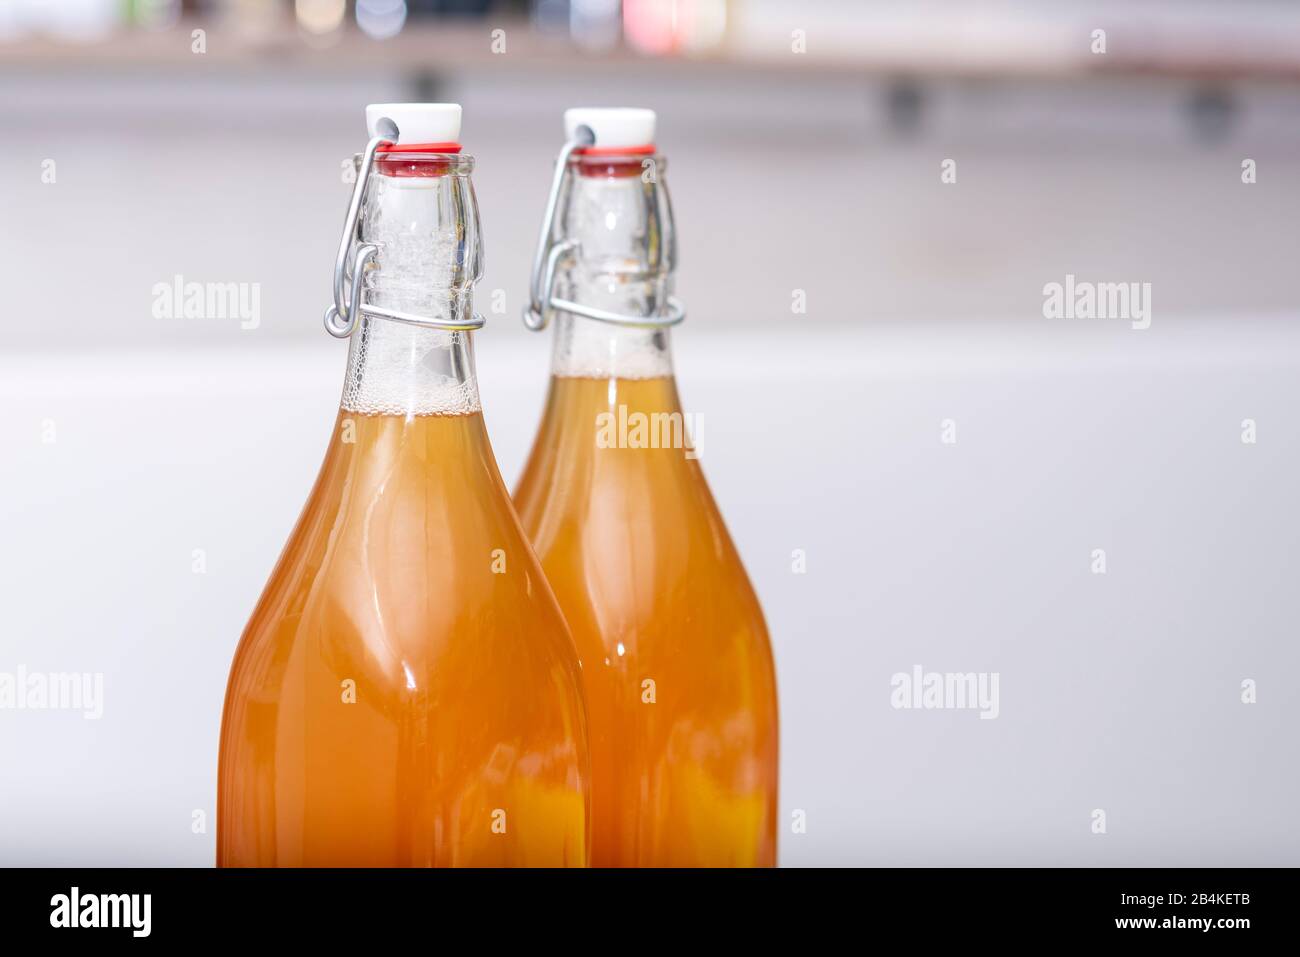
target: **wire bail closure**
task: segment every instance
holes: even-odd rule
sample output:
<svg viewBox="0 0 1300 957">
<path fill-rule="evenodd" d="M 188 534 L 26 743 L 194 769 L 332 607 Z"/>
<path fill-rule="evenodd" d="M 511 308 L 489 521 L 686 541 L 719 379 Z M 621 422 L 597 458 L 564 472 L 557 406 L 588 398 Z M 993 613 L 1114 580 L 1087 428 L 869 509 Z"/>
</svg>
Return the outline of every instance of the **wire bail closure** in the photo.
<svg viewBox="0 0 1300 957">
<path fill-rule="evenodd" d="M 471 320 L 457 321 L 440 319 L 378 307 L 362 301 L 364 272 L 379 251 L 377 244 L 360 242 L 359 220 L 366 189 L 378 150 L 397 143 L 399 131 L 393 120 L 386 117 L 380 119 L 376 125 L 380 133 L 367 143 L 352 193 L 336 259 L 333 277 L 333 304 L 324 313 L 324 325 L 327 332 L 337 338 L 348 338 L 355 330 L 359 316 L 364 315 L 414 325 L 428 326 L 451 331 L 469 331 L 481 328 L 485 323 L 485 318 L 476 312 Z"/>
<path fill-rule="evenodd" d="M 580 240 L 570 238 L 552 242 L 552 235 L 559 200 L 571 156 L 575 151 L 595 144 L 595 134 L 586 124 L 577 127 L 573 138 L 565 143 L 557 159 L 530 277 L 529 293 L 530 301 L 523 311 L 522 318 L 525 326 L 532 331 L 544 331 L 555 311 L 560 311 L 616 325 L 647 328 L 668 327 L 681 323 L 686 317 L 684 305 L 674 296 L 666 296 L 665 309 L 658 314 L 649 316 L 632 316 L 601 309 L 557 297 L 553 293 L 555 278 L 562 262 L 572 261 L 581 250 Z"/>
</svg>

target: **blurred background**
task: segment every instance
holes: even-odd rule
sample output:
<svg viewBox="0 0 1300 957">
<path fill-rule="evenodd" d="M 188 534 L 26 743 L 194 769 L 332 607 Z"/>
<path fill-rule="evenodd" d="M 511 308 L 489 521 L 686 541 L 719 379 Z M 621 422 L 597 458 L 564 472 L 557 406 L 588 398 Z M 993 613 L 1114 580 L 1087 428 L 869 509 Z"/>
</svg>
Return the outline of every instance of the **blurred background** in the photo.
<svg viewBox="0 0 1300 957">
<path fill-rule="evenodd" d="M 227 669 L 241 630 L 316 474 L 336 408 L 346 349 L 320 329 L 367 102 L 459 101 L 488 245 L 477 349 L 485 413 L 506 483 L 517 479 L 544 397 L 550 338 L 527 334 L 518 317 L 566 106 L 656 108 L 680 237 L 678 288 L 691 317 L 673 336 L 684 402 L 707 422 L 703 464 L 763 602 L 773 635 L 782 701 L 781 861 L 786 864 L 1300 864 L 1296 569 L 1300 370 L 1294 235 L 1300 206 L 1300 7 L 1285 0 L 1078 2 L 751 0 L 0 0 L 0 274 L 7 296 L 0 350 L 0 670 L 103 672 L 105 715 L 0 710 L 0 864 L 211 864 L 218 727 Z M 1001 716 L 893 709 L 890 679 L 914 668 L 1001 674 Z M 1044 286 L 1064 279 L 1151 284 L 1151 321 L 1045 318 Z M 155 287 L 176 280 L 257 287 L 257 320 L 158 318 Z M 1258 702 L 1242 703 L 1244 680 L 1258 682 Z"/>
</svg>

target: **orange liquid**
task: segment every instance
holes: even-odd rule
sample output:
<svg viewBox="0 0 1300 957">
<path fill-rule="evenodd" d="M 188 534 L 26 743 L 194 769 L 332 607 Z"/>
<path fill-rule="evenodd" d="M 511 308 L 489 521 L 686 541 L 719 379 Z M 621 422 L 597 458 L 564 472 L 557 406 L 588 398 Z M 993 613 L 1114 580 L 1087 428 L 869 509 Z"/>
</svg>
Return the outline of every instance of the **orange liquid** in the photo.
<svg viewBox="0 0 1300 957">
<path fill-rule="evenodd" d="M 553 378 L 542 426 L 515 498 L 523 524 L 534 544 L 577 642 L 587 700 L 592 769 L 592 864 L 596 866 L 772 866 L 776 857 L 778 725 L 773 661 L 762 613 L 697 462 L 678 448 L 599 447 L 596 417 L 625 405 L 630 425 L 637 414 L 681 412 L 672 378 L 626 379 Z M 626 444 L 646 442 L 629 429 Z"/>
<path fill-rule="evenodd" d="M 587 858 L 587 766 L 584 713 L 574 648 L 554 598 L 519 527 L 486 438 L 481 415 L 369 415 L 342 412 L 319 479 L 239 644 L 226 695 L 219 770 L 218 865 L 231 866 L 585 865 Z"/>
</svg>

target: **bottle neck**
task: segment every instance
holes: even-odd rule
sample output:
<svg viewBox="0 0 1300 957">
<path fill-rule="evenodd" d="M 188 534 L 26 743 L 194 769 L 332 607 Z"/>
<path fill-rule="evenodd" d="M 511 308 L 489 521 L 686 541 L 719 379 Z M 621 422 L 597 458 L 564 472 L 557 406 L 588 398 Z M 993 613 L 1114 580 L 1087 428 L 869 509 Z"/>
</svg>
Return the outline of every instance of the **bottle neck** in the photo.
<svg viewBox="0 0 1300 957">
<path fill-rule="evenodd" d="M 674 374 L 668 328 L 651 329 L 629 328 L 562 313 L 557 316 L 552 362 L 552 374 L 558 377 L 577 378 L 642 379 L 670 377 Z"/>
<path fill-rule="evenodd" d="M 364 280 L 366 301 L 375 306 L 436 320 L 465 321 L 473 316 L 473 285 L 483 270 L 477 205 L 469 175 L 473 162 L 466 157 L 433 161 L 416 158 L 378 162 L 368 181 L 359 224 L 360 241 L 379 247 Z M 414 415 L 475 413 L 481 409 L 470 333 L 362 315 L 351 340 L 342 401 L 344 410 L 365 414 Z"/>
<path fill-rule="evenodd" d="M 434 328 L 363 317 L 351 339 L 341 407 L 346 411 L 377 415 L 463 415 L 481 411 L 472 343 L 469 332 L 449 332 Z"/>
<path fill-rule="evenodd" d="M 672 291 L 675 244 L 671 205 L 663 176 L 667 166 L 662 157 L 640 156 L 601 158 L 578 156 L 572 161 L 557 213 L 557 234 L 578 244 L 572 257 L 556 277 L 555 292 L 560 298 L 630 317 L 643 317 L 658 314 Z M 561 312 L 556 315 L 552 374 L 565 377 L 645 379 L 673 375 L 669 329 L 628 327 Z"/>
</svg>

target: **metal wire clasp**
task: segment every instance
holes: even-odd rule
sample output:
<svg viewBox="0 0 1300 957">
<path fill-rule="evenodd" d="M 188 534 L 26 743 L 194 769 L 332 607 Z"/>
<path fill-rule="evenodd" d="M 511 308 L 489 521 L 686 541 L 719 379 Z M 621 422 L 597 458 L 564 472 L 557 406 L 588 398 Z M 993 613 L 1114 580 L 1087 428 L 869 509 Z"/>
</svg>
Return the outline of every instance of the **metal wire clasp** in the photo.
<svg viewBox="0 0 1300 957">
<path fill-rule="evenodd" d="M 486 323 L 484 318 L 476 312 L 470 320 L 458 321 L 440 319 L 378 307 L 362 301 L 364 271 L 380 249 L 376 244 L 359 242 L 359 220 L 366 189 L 377 153 L 382 147 L 391 146 L 398 140 L 399 130 L 391 119 L 381 118 L 377 124 L 380 133 L 367 143 L 351 197 L 336 259 L 333 277 L 333 304 L 324 313 L 324 324 L 327 332 L 337 338 L 347 338 L 354 332 L 360 314 L 409 324 L 429 326 L 452 331 L 467 331 L 480 328 Z"/>
<path fill-rule="evenodd" d="M 522 315 L 525 326 L 532 331 L 544 330 L 556 310 L 612 324 L 641 327 L 664 327 L 678 324 L 685 319 L 685 306 L 675 297 L 667 297 L 664 310 L 659 314 L 647 316 L 626 315 L 588 306 L 555 296 L 553 292 L 555 278 L 562 262 L 571 261 L 581 250 L 580 240 L 570 238 L 551 241 L 559 200 L 570 159 L 574 151 L 595 144 L 595 135 L 589 126 L 579 125 L 573 138 L 565 143 L 557 159 L 530 277 L 529 294 L 530 300 Z"/>
</svg>

